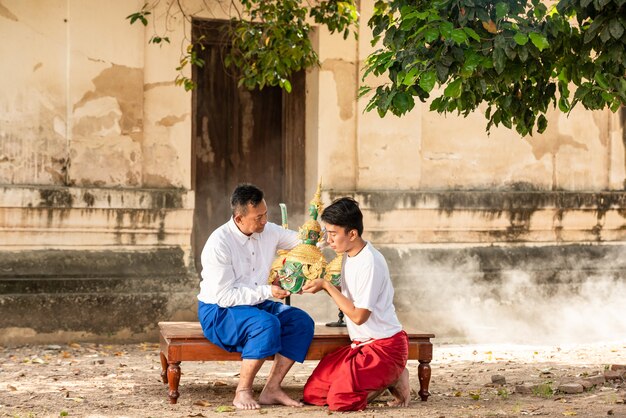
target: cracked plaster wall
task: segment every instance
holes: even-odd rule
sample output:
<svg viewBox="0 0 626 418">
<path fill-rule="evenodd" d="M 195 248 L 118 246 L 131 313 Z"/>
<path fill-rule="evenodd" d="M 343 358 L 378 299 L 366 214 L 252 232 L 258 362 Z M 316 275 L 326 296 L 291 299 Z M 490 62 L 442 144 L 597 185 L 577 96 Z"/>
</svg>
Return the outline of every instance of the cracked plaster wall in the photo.
<svg viewBox="0 0 626 418">
<path fill-rule="evenodd" d="M 0 183 L 111 187 L 190 187 L 190 94 L 173 87 L 174 69 L 177 59 L 165 61 L 181 52 L 176 48 L 154 61 L 159 48 L 148 56 L 151 65 L 166 67 L 170 70 L 157 73 L 146 70 L 146 29 L 141 25 L 130 25 L 124 17 L 141 8 L 144 2 L 119 0 L 108 2 L 72 0 L 51 0 L 43 3 L 32 1 L 0 0 L 0 35 L 3 39 L 0 51 L 3 57 L 15 57 L 0 64 L 3 74 L 0 85 L 3 94 L 0 99 Z"/>
</svg>

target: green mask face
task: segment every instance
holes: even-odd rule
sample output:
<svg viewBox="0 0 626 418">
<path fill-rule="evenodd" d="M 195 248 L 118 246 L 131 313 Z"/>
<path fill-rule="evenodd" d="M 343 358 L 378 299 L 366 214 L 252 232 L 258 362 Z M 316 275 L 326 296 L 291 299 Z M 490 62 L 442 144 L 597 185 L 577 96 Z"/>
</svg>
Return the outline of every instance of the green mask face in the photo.
<svg viewBox="0 0 626 418">
<path fill-rule="evenodd" d="M 302 271 L 302 264 L 297 262 L 291 261 L 286 261 L 283 267 L 279 272 L 280 280 L 279 278 L 280 285 L 283 289 L 288 291 L 292 293 L 298 293 L 302 288 L 306 280 L 306 278 Z"/>
</svg>

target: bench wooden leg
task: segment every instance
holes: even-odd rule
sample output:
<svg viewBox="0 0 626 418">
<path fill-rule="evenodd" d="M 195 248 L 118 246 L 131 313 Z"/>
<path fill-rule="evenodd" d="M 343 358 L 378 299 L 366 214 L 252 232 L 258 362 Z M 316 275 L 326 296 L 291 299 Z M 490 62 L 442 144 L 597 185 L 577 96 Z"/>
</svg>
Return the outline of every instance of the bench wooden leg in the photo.
<svg viewBox="0 0 626 418">
<path fill-rule="evenodd" d="M 430 394 L 429 391 L 429 384 L 431 376 L 431 372 L 430 361 L 419 360 L 418 372 L 418 376 L 420 385 L 420 390 L 418 393 L 422 401 L 427 401 Z"/>
<path fill-rule="evenodd" d="M 163 352 L 160 352 L 160 357 L 162 369 L 161 373 L 161 377 L 164 384 L 168 384 L 167 371 L 168 366 L 167 359 Z"/>
<path fill-rule="evenodd" d="M 169 385 L 168 397 L 171 404 L 176 404 L 179 396 L 178 388 L 181 374 L 180 367 L 180 362 L 172 362 L 168 364 L 167 371 L 167 378 Z"/>
</svg>

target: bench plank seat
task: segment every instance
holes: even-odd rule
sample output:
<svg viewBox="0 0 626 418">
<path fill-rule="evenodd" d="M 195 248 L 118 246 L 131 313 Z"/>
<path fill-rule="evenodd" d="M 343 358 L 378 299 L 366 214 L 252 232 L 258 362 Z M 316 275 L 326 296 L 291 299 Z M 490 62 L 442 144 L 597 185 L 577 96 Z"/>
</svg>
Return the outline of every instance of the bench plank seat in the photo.
<svg viewBox="0 0 626 418">
<path fill-rule="evenodd" d="M 185 361 L 241 361 L 241 353 L 226 351 L 208 341 L 204 336 L 199 322 L 159 322 L 160 336 L 160 356 L 162 368 L 161 375 L 163 383 L 169 385 L 168 397 L 171 404 L 175 404 L 179 396 L 178 388 L 180 380 L 180 362 Z M 419 395 L 422 401 L 426 401 L 429 395 L 428 389 L 431 375 L 430 362 L 432 358 L 432 344 L 429 339 L 434 338 L 434 334 L 419 332 L 405 329 L 409 337 L 409 359 L 419 360 L 418 375 L 420 386 Z M 343 328 L 316 325 L 313 339 L 305 360 L 319 360 L 329 353 L 341 347 L 351 343 L 347 330 Z"/>
</svg>

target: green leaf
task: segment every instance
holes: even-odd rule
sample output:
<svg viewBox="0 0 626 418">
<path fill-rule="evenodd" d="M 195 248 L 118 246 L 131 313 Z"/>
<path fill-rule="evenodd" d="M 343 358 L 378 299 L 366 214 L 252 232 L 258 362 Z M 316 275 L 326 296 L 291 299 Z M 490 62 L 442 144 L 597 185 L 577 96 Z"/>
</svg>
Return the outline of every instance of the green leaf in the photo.
<svg viewBox="0 0 626 418">
<path fill-rule="evenodd" d="M 613 38 L 618 39 L 622 36 L 624 32 L 624 28 L 617 18 L 613 18 L 609 23 L 609 29 L 610 33 Z"/>
<path fill-rule="evenodd" d="M 475 40 L 480 42 L 480 37 L 472 28 L 468 27 L 464 27 L 463 29 L 468 36 Z"/>
<path fill-rule="evenodd" d="M 461 96 L 462 90 L 462 79 L 457 79 L 448 84 L 444 91 L 444 96 L 453 98 L 457 98 Z"/>
<path fill-rule="evenodd" d="M 620 102 L 621 101 L 616 99 L 611 105 L 610 108 L 610 110 L 614 113 L 622 107 L 622 103 Z"/>
<path fill-rule="evenodd" d="M 438 38 L 440 33 L 438 28 L 428 28 L 424 33 L 424 38 L 427 42 L 431 43 L 432 42 Z"/>
<path fill-rule="evenodd" d="M 608 27 L 604 27 L 604 28 L 600 33 L 600 37 L 603 43 L 606 43 L 611 38 L 611 34 Z"/>
<path fill-rule="evenodd" d="M 444 83 L 447 79 L 449 72 L 450 68 L 448 66 L 441 64 L 443 63 L 438 62 L 436 65 L 436 69 L 438 80 L 442 83 Z"/>
<path fill-rule="evenodd" d="M 496 4 L 496 17 L 497 19 L 501 19 L 507 15 L 509 11 L 509 5 L 504 2 L 500 2 Z"/>
<path fill-rule="evenodd" d="M 401 84 L 408 86 L 410 86 L 414 85 L 418 75 L 419 69 L 415 66 L 410 69 L 405 75 L 403 79 L 401 80 Z"/>
<path fill-rule="evenodd" d="M 372 89 L 372 87 L 370 86 L 365 85 L 360 87 L 358 93 L 358 98 L 360 98 L 369 93 Z"/>
<path fill-rule="evenodd" d="M 543 19 L 547 11 L 547 7 L 541 2 L 538 2 L 535 7 L 533 11 L 535 17 L 540 20 Z"/>
<path fill-rule="evenodd" d="M 597 71 L 594 75 L 594 79 L 598 84 L 598 85 L 604 89 L 608 89 L 609 88 L 609 84 L 605 76 L 599 71 Z"/>
<path fill-rule="evenodd" d="M 476 69 L 482 60 L 481 56 L 473 52 L 468 52 L 466 59 L 461 69 L 461 74 L 465 77 L 469 77 Z"/>
<path fill-rule="evenodd" d="M 290 81 L 285 79 L 283 83 L 283 87 L 287 93 L 291 93 L 292 89 L 292 85 L 291 85 Z"/>
<path fill-rule="evenodd" d="M 405 31 L 406 31 L 412 28 L 416 25 L 417 21 L 417 16 L 413 15 L 415 16 L 410 17 L 408 16 L 404 17 L 400 26 L 400 30 Z"/>
<path fill-rule="evenodd" d="M 528 36 L 525 34 L 521 32 L 517 32 L 514 36 L 513 38 L 515 42 L 519 45 L 523 46 L 524 44 L 525 46 L 528 41 Z"/>
<path fill-rule="evenodd" d="M 529 35 L 531 42 L 541 51 L 542 51 L 550 46 L 548 40 L 541 34 L 535 32 L 531 32 Z"/>
<path fill-rule="evenodd" d="M 394 96 L 392 101 L 393 107 L 392 112 L 397 115 L 401 115 L 411 110 L 414 106 L 414 100 L 411 95 L 406 92 L 399 92 Z"/>
<path fill-rule="evenodd" d="M 419 81 L 419 86 L 425 91 L 429 93 L 431 92 L 435 85 L 437 77 L 436 74 L 435 70 L 431 70 L 421 74 Z"/>
<path fill-rule="evenodd" d="M 526 61 L 528 57 L 528 48 L 525 46 L 523 46 L 517 49 L 518 56 L 522 62 L 526 62 Z"/>
<path fill-rule="evenodd" d="M 543 114 L 538 117 L 537 125 L 537 129 L 538 133 L 542 133 L 546 130 L 548 123 L 548 122 L 545 116 Z"/>
<path fill-rule="evenodd" d="M 452 33 L 454 29 L 454 27 L 452 23 L 447 21 L 445 21 L 441 23 L 439 30 L 443 38 L 449 39 L 452 38 Z"/>
<path fill-rule="evenodd" d="M 455 43 L 460 44 L 464 44 L 467 40 L 467 36 L 465 32 L 463 30 L 459 29 L 454 29 L 451 34 L 451 36 Z"/>
<path fill-rule="evenodd" d="M 606 102 L 609 103 L 613 101 L 614 97 L 614 95 L 608 92 L 602 92 L 601 95 L 602 99 Z"/>
<path fill-rule="evenodd" d="M 506 63 L 506 56 L 505 52 L 501 49 L 495 49 L 493 52 L 493 64 L 495 69 L 498 74 L 501 74 L 504 70 Z"/>
</svg>

